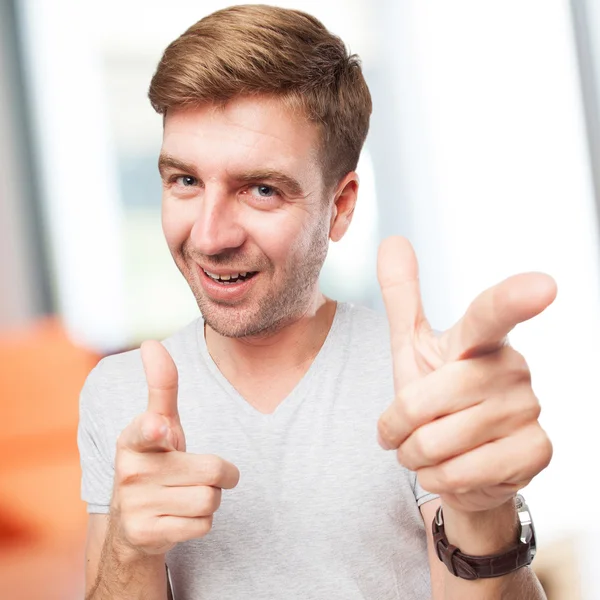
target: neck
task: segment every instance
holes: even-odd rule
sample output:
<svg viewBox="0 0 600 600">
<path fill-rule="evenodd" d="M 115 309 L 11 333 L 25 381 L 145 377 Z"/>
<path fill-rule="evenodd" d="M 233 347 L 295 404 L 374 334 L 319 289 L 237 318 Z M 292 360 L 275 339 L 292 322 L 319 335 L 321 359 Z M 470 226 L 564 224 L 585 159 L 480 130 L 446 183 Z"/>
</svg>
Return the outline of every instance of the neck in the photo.
<svg viewBox="0 0 600 600">
<path fill-rule="evenodd" d="M 319 292 L 303 314 L 277 331 L 266 335 L 241 338 L 229 338 L 222 336 L 207 325 L 205 331 L 206 342 L 208 350 L 216 364 L 221 368 L 232 369 L 241 374 L 267 375 L 274 372 L 280 372 L 300 367 L 314 358 L 325 341 L 335 315 L 336 303 Z"/>
</svg>

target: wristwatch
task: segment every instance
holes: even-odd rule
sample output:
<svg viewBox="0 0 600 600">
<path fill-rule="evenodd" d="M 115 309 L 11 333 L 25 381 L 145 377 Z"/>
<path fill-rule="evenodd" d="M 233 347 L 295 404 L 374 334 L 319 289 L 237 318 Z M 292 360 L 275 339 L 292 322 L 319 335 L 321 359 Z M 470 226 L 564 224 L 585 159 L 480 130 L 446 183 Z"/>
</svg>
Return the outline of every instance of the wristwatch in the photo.
<svg viewBox="0 0 600 600">
<path fill-rule="evenodd" d="M 458 548 L 449 543 L 444 530 L 443 514 L 441 505 L 437 510 L 432 526 L 435 550 L 439 558 L 453 575 L 461 578 L 470 580 L 503 576 L 518 569 L 531 564 L 536 552 L 536 543 L 535 530 L 529 509 L 522 495 L 518 494 L 515 497 L 515 505 L 518 514 L 520 526 L 519 539 L 512 548 L 502 554 L 483 556 L 473 556 L 462 553 Z"/>
</svg>

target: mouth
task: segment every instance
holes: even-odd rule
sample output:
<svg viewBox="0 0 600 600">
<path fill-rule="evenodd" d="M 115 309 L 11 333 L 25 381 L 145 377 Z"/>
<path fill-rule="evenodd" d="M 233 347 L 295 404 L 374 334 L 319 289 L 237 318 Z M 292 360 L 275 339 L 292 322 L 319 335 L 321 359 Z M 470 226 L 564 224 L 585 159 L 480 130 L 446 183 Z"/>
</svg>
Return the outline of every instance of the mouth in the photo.
<svg viewBox="0 0 600 600">
<path fill-rule="evenodd" d="M 217 273 L 196 265 L 197 271 L 200 279 L 200 283 L 207 297 L 220 304 L 237 304 L 247 298 L 251 291 L 255 286 L 260 272 L 253 271 L 225 272 Z"/>
<path fill-rule="evenodd" d="M 214 273 L 206 270 L 200 267 L 204 274 L 212 280 L 218 283 L 223 285 L 228 286 L 247 281 L 255 276 L 259 272 L 253 272 L 251 271 L 235 273 L 221 274 Z"/>
</svg>

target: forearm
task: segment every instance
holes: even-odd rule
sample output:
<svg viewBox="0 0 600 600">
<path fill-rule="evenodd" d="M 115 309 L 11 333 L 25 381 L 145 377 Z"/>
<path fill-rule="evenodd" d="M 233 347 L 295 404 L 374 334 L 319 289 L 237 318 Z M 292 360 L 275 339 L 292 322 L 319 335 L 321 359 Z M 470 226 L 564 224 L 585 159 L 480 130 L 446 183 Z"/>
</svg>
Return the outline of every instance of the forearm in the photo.
<svg viewBox="0 0 600 600">
<path fill-rule="evenodd" d="M 96 579 L 85 600 L 167 600 L 167 581 L 164 557 L 160 555 L 142 555 L 124 547 L 115 540 L 113 533 L 109 531 L 103 548 Z"/>
<path fill-rule="evenodd" d="M 512 501 L 495 510 L 486 512 L 466 514 L 453 511 L 450 507 L 444 506 L 444 522 L 448 542 L 457 547 L 465 554 L 480 556 L 502 553 L 514 545 L 518 535 L 518 518 Z M 530 568 L 525 567 L 504 576 L 470 581 L 459 578 L 446 571 L 444 585 L 444 600 L 480 600 L 547 600 L 536 576 Z"/>
</svg>

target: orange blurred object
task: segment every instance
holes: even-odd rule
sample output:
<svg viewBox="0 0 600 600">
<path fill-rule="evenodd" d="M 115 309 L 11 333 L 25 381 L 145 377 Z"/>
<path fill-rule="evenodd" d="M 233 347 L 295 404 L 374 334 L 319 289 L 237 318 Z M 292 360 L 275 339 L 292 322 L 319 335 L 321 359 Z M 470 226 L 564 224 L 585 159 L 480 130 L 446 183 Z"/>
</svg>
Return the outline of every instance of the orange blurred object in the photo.
<svg viewBox="0 0 600 600">
<path fill-rule="evenodd" d="M 33 549 L 50 545 L 55 548 L 80 547 L 85 534 L 86 512 L 79 495 L 80 471 L 76 437 L 77 431 L 79 394 L 87 375 L 99 360 L 98 355 L 73 343 L 57 318 L 45 318 L 23 330 L 0 333 L 0 551 L 6 553 L 8 548 L 19 549 L 23 556 L 34 555 Z M 4 580 L 2 568 L 0 564 L 0 581 Z M 31 553 L 22 550 L 28 546 L 32 549 Z M 37 597 L 32 591 L 28 597 Z M 5 597 L 0 588 L 0 597 Z"/>
</svg>

